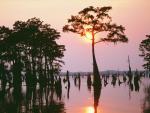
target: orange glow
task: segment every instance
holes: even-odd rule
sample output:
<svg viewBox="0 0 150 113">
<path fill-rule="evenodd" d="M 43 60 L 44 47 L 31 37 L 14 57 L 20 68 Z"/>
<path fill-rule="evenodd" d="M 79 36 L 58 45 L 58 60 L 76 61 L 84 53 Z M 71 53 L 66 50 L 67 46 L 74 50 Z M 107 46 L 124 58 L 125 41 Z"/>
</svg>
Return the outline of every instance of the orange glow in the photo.
<svg viewBox="0 0 150 113">
<path fill-rule="evenodd" d="M 87 42 L 91 43 L 92 41 L 92 31 L 91 33 L 89 29 L 91 29 L 93 27 L 89 25 L 85 25 L 84 28 L 84 32 L 85 36 L 84 34 L 84 40 Z"/>
<path fill-rule="evenodd" d="M 94 113 L 94 108 L 91 106 L 85 108 L 85 113 Z"/>
<path fill-rule="evenodd" d="M 92 36 L 91 32 L 86 32 L 85 35 L 87 39 L 92 40 Z"/>
<path fill-rule="evenodd" d="M 83 26 L 84 28 L 84 35 L 82 37 L 85 42 L 92 43 L 92 26 L 88 25 Z M 94 39 L 96 41 L 97 41 L 101 38 L 98 38 L 95 34 Z"/>
<path fill-rule="evenodd" d="M 88 43 L 92 43 L 92 41 L 90 35 L 91 34 L 85 34 L 88 36 L 85 36 L 81 39 L 85 42 Z"/>
</svg>

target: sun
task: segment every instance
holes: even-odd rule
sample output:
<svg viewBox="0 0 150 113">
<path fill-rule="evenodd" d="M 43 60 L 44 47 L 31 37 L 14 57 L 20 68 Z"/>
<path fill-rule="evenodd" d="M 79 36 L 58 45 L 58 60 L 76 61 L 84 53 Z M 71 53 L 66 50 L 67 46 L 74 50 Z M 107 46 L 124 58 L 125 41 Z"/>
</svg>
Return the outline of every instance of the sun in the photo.
<svg viewBox="0 0 150 113">
<path fill-rule="evenodd" d="M 87 42 L 87 43 L 92 43 L 93 38 L 94 38 L 94 41 L 96 41 L 96 42 L 100 40 L 100 38 L 95 35 L 94 32 L 92 29 L 93 29 L 93 27 L 89 25 L 85 25 L 83 27 L 84 28 L 84 32 L 83 35 L 81 36 L 82 38 L 84 40 L 84 42 Z M 94 37 L 93 37 L 93 34 L 94 34 Z M 92 31 L 93 31 L 93 32 Z"/>
<path fill-rule="evenodd" d="M 82 37 L 83 40 L 88 43 L 92 43 L 92 33 L 90 32 L 85 32 L 85 35 L 83 36 Z"/>
<path fill-rule="evenodd" d="M 85 36 L 88 40 L 92 40 L 92 33 L 91 32 L 87 32 L 86 31 Z"/>
<path fill-rule="evenodd" d="M 92 41 L 92 31 L 91 33 L 89 29 L 92 29 L 92 26 L 88 25 L 85 25 L 84 28 L 84 36 L 82 36 L 85 41 L 91 43 Z"/>
<path fill-rule="evenodd" d="M 91 106 L 85 108 L 85 113 L 94 113 L 94 108 Z"/>
<path fill-rule="evenodd" d="M 92 43 L 92 36 L 90 32 L 85 32 L 85 34 L 83 38 L 84 41 L 88 43 Z"/>
</svg>

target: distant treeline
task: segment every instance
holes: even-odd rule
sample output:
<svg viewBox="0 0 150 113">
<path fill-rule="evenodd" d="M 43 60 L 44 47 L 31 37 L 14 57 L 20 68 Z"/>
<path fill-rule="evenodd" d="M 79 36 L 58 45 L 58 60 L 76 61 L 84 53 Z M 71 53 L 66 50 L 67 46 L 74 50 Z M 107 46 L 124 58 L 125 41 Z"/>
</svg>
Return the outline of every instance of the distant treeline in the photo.
<svg viewBox="0 0 150 113">
<path fill-rule="evenodd" d="M 13 28 L 11 29 L 7 27 L 3 26 L 0 26 L 0 77 L 2 86 L 4 86 L 8 83 L 13 85 L 14 87 L 21 86 L 22 80 L 24 80 L 25 81 L 27 85 L 33 85 L 37 83 L 38 82 L 41 84 L 53 84 L 54 80 L 54 74 L 59 73 L 61 65 L 64 63 L 61 59 L 64 55 L 65 47 L 64 45 L 60 45 L 55 41 L 60 38 L 60 33 L 55 30 L 55 29 L 51 28 L 49 24 L 44 24 L 40 19 L 36 18 L 32 18 L 25 21 L 17 21 L 13 24 Z"/>
</svg>

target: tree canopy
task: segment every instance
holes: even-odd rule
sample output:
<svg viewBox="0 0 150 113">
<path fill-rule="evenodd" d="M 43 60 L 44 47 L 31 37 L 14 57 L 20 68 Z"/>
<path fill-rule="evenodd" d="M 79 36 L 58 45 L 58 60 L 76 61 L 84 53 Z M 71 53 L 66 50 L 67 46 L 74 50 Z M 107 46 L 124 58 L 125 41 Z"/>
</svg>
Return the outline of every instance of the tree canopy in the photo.
<svg viewBox="0 0 150 113">
<path fill-rule="evenodd" d="M 139 49 L 141 52 L 140 56 L 144 58 L 144 62 L 145 62 L 143 66 L 144 68 L 150 70 L 150 35 L 146 35 L 146 39 L 142 40 L 142 41 L 139 46 Z"/>
<path fill-rule="evenodd" d="M 120 42 L 127 42 L 128 40 L 128 39 L 124 33 L 125 29 L 122 25 L 118 25 L 114 23 L 112 23 L 112 19 L 108 12 L 113 8 L 109 6 L 107 7 L 96 7 L 90 6 L 86 8 L 85 8 L 78 13 L 78 15 L 74 16 L 72 15 L 70 19 L 68 19 L 68 24 L 63 27 L 63 31 L 66 32 L 70 31 L 74 33 L 80 34 L 82 36 L 86 36 L 86 32 L 90 32 L 94 37 L 97 33 L 103 32 L 107 33 L 106 37 L 101 37 L 98 41 L 94 41 L 95 44 L 99 42 L 107 41 L 108 42 L 115 42 L 113 43 Z"/>
<path fill-rule="evenodd" d="M 41 79 L 47 78 L 48 81 L 51 77 L 50 75 L 52 75 L 59 72 L 61 68 L 60 69 L 62 63 L 64 63 L 61 59 L 64 55 L 65 48 L 64 45 L 61 45 L 57 44 L 56 40 L 60 38 L 60 33 L 58 32 L 54 29 L 48 24 L 44 24 L 40 19 L 36 18 L 32 18 L 25 21 L 16 21 L 13 26 L 13 29 L 8 28 L 4 26 L 0 26 L 0 63 L 1 67 L 4 67 L 4 73 L 0 76 L 8 76 L 6 72 L 7 71 L 8 72 L 9 70 L 9 75 L 14 77 L 13 78 L 16 83 L 21 80 L 22 72 L 25 72 L 26 78 L 26 82 L 28 83 L 32 81 L 32 82 Z M 13 75 L 10 74 L 13 73 Z"/>
</svg>

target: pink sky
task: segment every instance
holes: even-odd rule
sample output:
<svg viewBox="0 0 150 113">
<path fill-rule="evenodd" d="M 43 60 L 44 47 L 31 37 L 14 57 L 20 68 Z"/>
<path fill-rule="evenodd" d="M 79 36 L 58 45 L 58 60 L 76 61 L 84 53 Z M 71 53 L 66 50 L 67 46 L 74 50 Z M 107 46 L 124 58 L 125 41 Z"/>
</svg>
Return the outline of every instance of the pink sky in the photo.
<svg viewBox="0 0 150 113">
<path fill-rule="evenodd" d="M 72 15 L 77 14 L 77 12 L 90 5 L 97 6 L 112 6 L 112 9 L 110 13 L 113 18 L 113 21 L 126 27 L 126 34 L 129 39 L 129 43 L 125 44 L 120 43 L 120 44 L 114 46 L 113 44 L 105 43 L 96 45 L 96 53 L 97 61 L 100 70 L 106 70 L 110 69 L 119 70 L 124 70 L 128 69 L 127 60 L 127 56 L 130 55 L 132 69 L 142 69 L 143 60 L 137 55 L 140 53 L 138 49 L 139 47 L 139 43 L 144 39 L 146 34 L 150 34 L 150 19 L 150 0 L 0 0 L 0 26 L 3 25 L 12 27 L 12 24 L 17 20 L 26 20 L 30 18 L 35 17 L 41 18 L 45 23 L 48 23 L 59 31 L 61 32 L 61 38 L 58 42 L 65 45 L 67 50 L 64 58 L 65 64 L 63 67 L 63 71 L 69 70 L 72 71 L 92 71 L 91 45 L 81 39 L 78 35 L 70 33 L 62 33 L 62 27 L 67 23 L 67 19 Z"/>
</svg>

